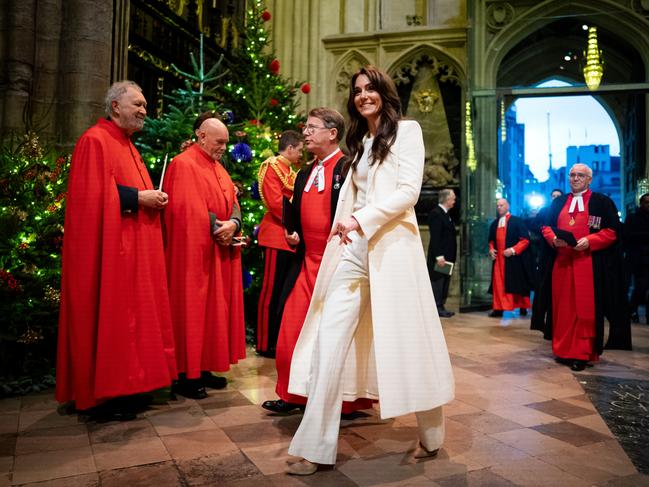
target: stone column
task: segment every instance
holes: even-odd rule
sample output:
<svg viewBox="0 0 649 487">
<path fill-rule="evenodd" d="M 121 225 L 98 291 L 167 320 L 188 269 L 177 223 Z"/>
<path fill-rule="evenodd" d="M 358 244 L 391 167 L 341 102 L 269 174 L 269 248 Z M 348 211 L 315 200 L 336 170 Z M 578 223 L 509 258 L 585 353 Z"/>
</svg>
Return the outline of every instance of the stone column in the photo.
<svg viewBox="0 0 649 487">
<path fill-rule="evenodd" d="M 113 19 L 113 0 L 97 0 L 90 2 L 83 0 L 66 0 L 64 4 L 64 23 L 61 37 L 66 41 L 61 45 L 60 80 L 60 99 L 57 119 L 60 130 L 59 136 L 62 143 L 72 144 L 83 131 L 95 122 L 97 118 L 103 115 L 103 98 L 111 80 L 111 67 Z"/>
<path fill-rule="evenodd" d="M 3 48 L 0 52 L 1 60 L 1 66 L 2 110 L 1 135 L 24 132 L 24 124 L 23 115 L 29 112 L 28 107 L 32 86 L 34 67 L 35 45 L 35 20 L 36 0 L 14 0 L 2 7 L 2 28 Z"/>
</svg>

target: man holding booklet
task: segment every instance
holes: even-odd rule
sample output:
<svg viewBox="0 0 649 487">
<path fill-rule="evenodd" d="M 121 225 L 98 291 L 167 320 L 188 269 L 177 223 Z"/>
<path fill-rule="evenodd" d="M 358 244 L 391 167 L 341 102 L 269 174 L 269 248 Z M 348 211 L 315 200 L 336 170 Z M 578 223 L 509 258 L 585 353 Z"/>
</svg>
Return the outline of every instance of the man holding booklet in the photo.
<svg viewBox="0 0 649 487">
<path fill-rule="evenodd" d="M 220 161 L 228 143 L 228 130 L 222 122 L 212 116 L 201 115 L 197 121 L 196 135 L 197 141 L 172 160 L 164 178 L 164 189 L 169 195 L 169 203 L 163 215 L 165 249 L 171 311 L 175 339 L 179 381 L 172 387 L 175 392 L 189 398 L 200 399 L 208 397 L 204 387 L 221 388 L 226 387 L 226 379 L 212 375 L 211 371 L 227 371 L 230 365 L 245 357 L 245 337 L 241 261 L 239 243 L 237 237 L 241 227 L 241 214 L 232 180 Z"/>
<path fill-rule="evenodd" d="M 619 238 L 621 227 L 616 206 L 610 198 L 589 189 L 592 178 L 592 170 L 584 164 L 575 164 L 570 168 L 569 179 L 571 193 L 557 198 L 553 202 L 542 230 L 543 235 L 550 248 L 544 281 L 539 293 L 544 293 L 542 302 L 548 302 L 548 309 L 536 311 L 532 321 L 532 328 L 542 330 L 546 338 L 551 338 L 553 351 L 557 361 L 570 366 L 573 371 L 583 371 L 589 361 L 597 361 L 603 350 L 604 318 L 610 323 L 609 337 L 605 348 L 631 349 L 631 338 L 622 257 Z"/>
<path fill-rule="evenodd" d="M 450 280 L 456 259 L 457 249 L 455 225 L 447 212 L 455 206 L 456 196 L 452 189 L 442 189 L 439 193 L 437 206 L 432 209 L 428 219 L 430 237 L 427 261 L 429 274 L 439 316 L 444 317 L 452 317 L 455 313 L 445 309 L 445 303 L 448 295 Z"/>
</svg>

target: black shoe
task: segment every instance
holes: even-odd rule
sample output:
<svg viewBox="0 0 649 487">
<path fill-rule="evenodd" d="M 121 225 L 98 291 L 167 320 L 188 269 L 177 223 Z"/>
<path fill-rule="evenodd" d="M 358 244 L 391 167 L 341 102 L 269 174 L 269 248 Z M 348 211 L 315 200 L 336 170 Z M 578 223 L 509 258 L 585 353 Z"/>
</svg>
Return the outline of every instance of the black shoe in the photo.
<svg viewBox="0 0 649 487">
<path fill-rule="evenodd" d="M 582 360 L 574 360 L 571 366 L 570 367 L 572 371 L 583 371 L 586 367 L 587 362 Z"/>
<path fill-rule="evenodd" d="M 632 323 L 637 324 L 640 322 L 639 315 L 637 312 L 635 312 L 631 314 L 630 319 Z"/>
<path fill-rule="evenodd" d="M 208 388 L 215 389 L 219 390 L 225 388 L 227 385 L 227 379 L 223 377 L 215 376 L 209 371 L 202 371 L 200 380 L 203 386 Z"/>
<path fill-rule="evenodd" d="M 572 359 L 568 359 L 559 357 L 555 357 L 555 362 L 556 362 L 562 365 L 568 366 L 572 366 L 573 362 L 574 362 Z"/>
<path fill-rule="evenodd" d="M 301 409 L 304 407 L 298 404 L 286 402 L 281 399 L 276 400 L 270 400 L 266 401 L 262 404 L 262 408 L 270 411 L 276 413 L 285 414 L 290 412 L 296 409 Z"/>
<path fill-rule="evenodd" d="M 115 398 L 92 408 L 86 410 L 80 411 L 80 413 L 88 416 L 88 420 L 93 422 L 102 423 L 116 421 L 129 421 L 137 419 L 137 414 L 134 410 L 127 406 L 125 401 L 121 400 L 123 398 Z"/>
<path fill-rule="evenodd" d="M 443 309 L 442 310 L 438 310 L 438 313 L 440 317 L 449 318 L 453 316 L 454 316 L 455 313 L 454 312 Z"/>
<path fill-rule="evenodd" d="M 198 400 L 207 398 L 208 395 L 200 379 L 186 379 L 175 381 L 172 386 L 172 390 L 175 394 L 183 396 L 187 398 Z"/>
<path fill-rule="evenodd" d="M 520 313 L 519 313 L 521 317 L 524 317 L 528 315 L 528 313 L 527 309 L 523 308 L 520 308 Z"/>
<path fill-rule="evenodd" d="M 501 310 L 492 310 L 488 315 L 488 317 L 496 318 L 500 318 L 503 317 L 503 311 Z"/>
</svg>

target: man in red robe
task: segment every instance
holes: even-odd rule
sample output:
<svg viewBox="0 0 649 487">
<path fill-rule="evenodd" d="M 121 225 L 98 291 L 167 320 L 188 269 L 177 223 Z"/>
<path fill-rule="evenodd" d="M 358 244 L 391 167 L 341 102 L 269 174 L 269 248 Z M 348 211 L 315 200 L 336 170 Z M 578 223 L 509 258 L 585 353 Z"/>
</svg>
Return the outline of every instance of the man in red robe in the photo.
<svg viewBox="0 0 649 487">
<path fill-rule="evenodd" d="M 279 155 L 270 157 L 261 164 L 258 174 L 259 193 L 267 210 L 259 226 L 258 243 L 264 250 L 265 259 L 264 276 L 258 304 L 257 341 L 256 351 L 263 356 L 274 357 L 281 318 L 278 314 L 278 304 L 289 266 L 295 250 L 286 240 L 282 223 L 282 214 L 283 198 L 292 198 L 296 174 L 291 167 L 298 164 L 302 156 L 303 138 L 298 132 L 287 130 L 280 135 L 278 147 Z"/>
<path fill-rule="evenodd" d="M 240 250 L 234 237 L 240 230 L 241 215 L 232 180 L 220 162 L 228 141 L 228 130 L 222 122 L 215 118 L 206 118 L 196 131 L 197 141 L 173 159 L 164 178 L 164 189 L 169 195 L 169 204 L 163 213 L 163 223 L 168 282 L 179 379 L 173 389 L 176 393 L 195 399 L 208 397 L 204 387 L 221 388 L 226 386 L 225 378 L 212 376 L 211 371 L 227 371 L 229 367 L 245 357 L 245 336 L 242 279 Z"/>
<path fill-rule="evenodd" d="M 306 398 L 288 393 L 288 387 L 292 355 L 308 310 L 318 272 L 331 228 L 339 193 L 347 170 L 347 161 L 338 145 L 344 134 L 344 120 L 341 114 L 332 109 L 321 107 L 310 110 L 303 132 L 307 150 L 315 156 L 313 162 L 299 171 L 295 182 L 293 203 L 298 219 L 296 231 L 286 237 L 289 244 L 297 246 L 296 256 L 285 285 L 280 305 L 281 321 L 276 352 L 277 383 L 276 392 L 280 399 L 265 401 L 261 407 L 276 413 L 287 413 L 306 405 Z M 350 414 L 358 410 L 371 408 L 372 400 L 362 398 L 352 402 L 343 402 L 342 414 Z"/>
<path fill-rule="evenodd" d="M 622 258 L 618 239 L 620 224 L 615 205 L 611 199 L 602 194 L 592 192 L 589 188 L 592 178 L 592 170 L 584 164 L 574 164 L 569 173 L 570 194 L 559 197 L 553 202 L 542 233 L 547 243 L 553 250 L 545 285 L 549 299 L 548 321 L 543 324 L 541 315 L 533 320 L 532 329 L 545 329 L 545 338 L 552 338 L 553 352 L 558 361 L 570 366 L 573 371 L 583 371 L 589 361 L 597 361 L 603 350 L 604 316 L 611 322 L 607 348 L 631 349 L 631 338 L 624 282 Z M 570 232 L 576 242 L 568 243 L 569 234 L 561 238 L 556 234 L 562 231 Z"/>
<path fill-rule="evenodd" d="M 493 295 L 491 317 L 503 317 L 503 311 L 509 311 L 520 307 L 520 315 L 525 317 L 530 306 L 531 274 L 531 263 L 527 250 L 530 244 L 529 235 L 523 220 L 510 214 L 508 201 L 503 198 L 497 200 L 496 206 L 498 218 L 492 222 L 489 232 L 489 255 L 493 261 L 492 280 L 490 291 Z"/>
<path fill-rule="evenodd" d="M 56 397 L 59 402 L 75 401 L 77 410 L 88 410 L 98 420 L 126 420 L 135 418 L 134 404 L 128 396 L 167 386 L 176 376 L 176 370 L 159 211 L 167 205 L 167 194 L 154 189 L 146 168 L 130 137 L 142 128 L 146 114 L 146 101 L 139 86 L 128 80 L 111 85 L 106 97 L 107 119 L 101 119 L 81 136 L 74 149 L 68 186 L 63 253 L 62 286 L 58 343 Z"/>
</svg>

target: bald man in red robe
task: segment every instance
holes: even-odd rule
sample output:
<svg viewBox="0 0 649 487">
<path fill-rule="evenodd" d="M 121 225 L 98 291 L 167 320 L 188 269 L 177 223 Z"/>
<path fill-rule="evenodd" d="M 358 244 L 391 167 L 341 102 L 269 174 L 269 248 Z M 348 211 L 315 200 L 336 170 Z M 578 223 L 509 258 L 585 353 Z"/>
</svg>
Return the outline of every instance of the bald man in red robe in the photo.
<svg viewBox="0 0 649 487">
<path fill-rule="evenodd" d="M 530 256 L 527 250 L 530 244 L 529 235 L 523 221 L 509 213 L 509 204 L 506 199 L 502 198 L 497 200 L 496 208 L 498 217 L 491 225 L 489 235 L 489 254 L 493 261 L 491 291 L 493 295 L 491 317 L 503 317 L 503 311 L 509 311 L 520 307 L 520 315 L 525 317 L 530 306 L 529 296 L 531 287 L 531 265 Z"/>
<path fill-rule="evenodd" d="M 196 131 L 197 141 L 172 160 L 164 179 L 164 189 L 169 195 L 170 202 L 163 215 L 167 272 L 179 378 L 173 389 L 176 393 L 195 399 L 208 397 L 204 387 L 221 388 L 226 386 L 225 378 L 212 376 L 211 371 L 227 371 L 229 367 L 245 357 L 245 335 L 240 247 L 236 246 L 235 236 L 240 230 L 241 216 L 233 182 L 224 167 L 219 162 L 228 142 L 228 130 L 222 122 L 215 118 L 206 118 Z"/>
<path fill-rule="evenodd" d="M 170 385 L 176 371 L 159 211 L 167 205 L 168 194 L 155 190 L 146 168 L 130 137 L 142 128 L 146 114 L 146 101 L 139 86 L 128 80 L 111 85 L 106 97 L 108 119 L 101 119 L 81 136 L 74 149 L 67 192 L 57 364 L 56 399 L 61 402 L 74 401 L 78 410 L 86 410 L 97 420 L 133 420 L 140 405 L 130 396 Z"/>
<path fill-rule="evenodd" d="M 592 170 L 584 164 L 574 164 L 569 172 L 570 194 L 559 197 L 552 204 L 546 223 L 542 228 L 544 238 L 554 251 L 552 255 L 551 272 L 547 277 L 550 295 L 546 337 L 552 338 L 553 352 L 559 362 L 569 365 L 573 371 L 583 371 L 589 361 L 597 361 L 603 349 L 603 323 L 605 315 L 611 323 L 607 348 L 631 349 L 631 339 L 625 292 L 622 261 L 618 238 L 620 224 L 615 205 L 606 195 L 592 192 L 589 188 L 592 178 Z M 571 232 L 577 244 L 570 247 L 568 242 L 556 234 L 561 231 Z M 539 321 L 534 319 L 532 327 L 540 329 Z"/>
</svg>

